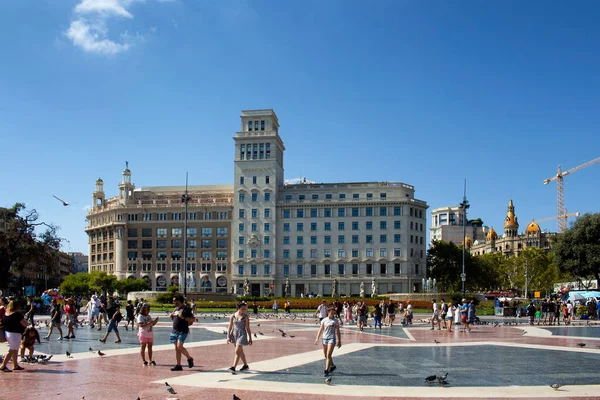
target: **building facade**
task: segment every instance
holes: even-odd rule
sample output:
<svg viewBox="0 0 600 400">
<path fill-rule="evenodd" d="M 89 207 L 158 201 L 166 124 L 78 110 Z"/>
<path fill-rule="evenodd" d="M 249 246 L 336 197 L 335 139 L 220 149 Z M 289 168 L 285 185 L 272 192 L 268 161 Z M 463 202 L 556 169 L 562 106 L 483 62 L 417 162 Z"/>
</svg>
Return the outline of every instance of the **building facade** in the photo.
<svg viewBox="0 0 600 400">
<path fill-rule="evenodd" d="M 471 221 L 467 220 L 466 225 L 463 232 L 464 211 L 458 206 L 447 206 L 432 210 L 432 217 L 430 231 L 430 239 L 431 243 L 442 240 L 446 242 L 453 243 L 459 245 L 463 243 L 464 239 L 463 235 L 468 236 L 474 240 L 485 240 L 485 229 L 482 224 L 475 222 L 479 220 Z"/>
<path fill-rule="evenodd" d="M 318 184 L 307 181 L 291 184 L 284 180 L 284 144 L 279 134 L 279 122 L 274 110 L 242 110 L 240 131 L 234 135 L 234 185 L 194 186 L 188 190 L 192 200 L 188 204 L 188 273 L 217 290 L 257 296 L 315 294 L 358 295 L 362 284 L 365 294 L 378 293 L 418 291 L 425 272 L 426 202 L 415 199 L 413 186 L 397 182 L 327 183 Z M 115 274 L 118 278 L 141 277 L 149 282 L 154 290 L 165 290 L 168 285 L 177 285 L 182 263 L 183 205 L 180 200 L 184 187 L 152 187 L 137 189 L 131 182 L 131 171 L 125 168 L 117 197 L 105 200 L 103 182 L 99 178 L 93 195 L 94 205 L 88 216 L 89 222 L 86 230 L 90 237 L 90 270 L 100 270 Z M 200 291 L 208 289 L 196 284 L 191 290 Z"/>
<path fill-rule="evenodd" d="M 80 252 L 69 252 L 68 255 L 72 258 L 73 262 L 73 273 L 88 272 L 89 270 L 89 259 L 88 255 L 86 255 Z"/>
<path fill-rule="evenodd" d="M 228 292 L 228 261 L 230 257 L 230 233 L 233 189 L 232 185 L 192 186 L 188 188 L 188 211 L 187 226 L 184 233 L 185 217 L 185 206 L 181 198 L 187 188 L 183 186 L 155 187 L 143 187 L 137 190 L 131 180 L 131 172 L 128 167 L 123 172 L 118 196 L 106 199 L 102 180 L 98 178 L 93 196 L 93 207 L 88 214 L 88 224 L 86 231 L 89 236 L 89 270 L 105 272 L 116 275 L 118 279 L 131 278 L 143 278 L 155 291 L 166 291 L 168 286 L 180 286 L 180 280 L 185 279 L 189 291 Z M 184 278 L 183 260 L 187 252 L 187 274 Z"/>
<path fill-rule="evenodd" d="M 466 240 L 467 247 L 473 256 L 480 255 L 491 252 L 500 252 L 506 256 L 517 255 L 526 248 L 533 247 L 544 249 L 548 253 L 551 249 L 551 239 L 557 233 L 543 232 L 537 223 L 533 220 L 528 224 L 524 232 L 519 233 L 519 225 L 512 199 L 510 199 L 504 223 L 504 234 L 500 237 L 492 226 L 490 229 L 485 228 L 485 240 L 477 240 L 473 241 L 467 235 Z"/>
</svg>

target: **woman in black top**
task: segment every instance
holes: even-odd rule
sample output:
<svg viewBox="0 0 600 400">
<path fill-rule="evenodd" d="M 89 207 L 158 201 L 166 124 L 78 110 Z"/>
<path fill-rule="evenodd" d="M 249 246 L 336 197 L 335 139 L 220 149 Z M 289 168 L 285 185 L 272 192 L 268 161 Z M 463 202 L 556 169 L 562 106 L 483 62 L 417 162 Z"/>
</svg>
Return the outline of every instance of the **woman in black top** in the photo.
<svg viewBox="0 0 600 400">
<path fill-rule="evenodd" d="M 21 340 L 21 336 L 28 324 L 20 312 L 20 306 L 18 302 L 14 301 L 10 301 L 7 307 L 5 316 L 3 318 L 3 324 L 7 341 L 9 345 L 9 349 L 0 367 L 0 371 L 7 372 L 13 372 L 6 367 L 12 357 L 13 363 L 13 370 L 23 370 L 24 368 L 18 365 L 18 352 Z"/>
</svg>

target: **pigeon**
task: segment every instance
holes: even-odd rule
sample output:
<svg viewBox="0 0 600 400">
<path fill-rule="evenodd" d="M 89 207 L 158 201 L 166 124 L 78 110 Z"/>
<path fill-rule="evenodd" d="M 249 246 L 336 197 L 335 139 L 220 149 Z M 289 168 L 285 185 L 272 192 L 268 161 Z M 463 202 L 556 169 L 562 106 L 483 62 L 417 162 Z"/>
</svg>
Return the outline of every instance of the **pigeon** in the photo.
<svg viewBox="0 0 600 400">
<path fill-rule="evenodd" d="M 256 325 L 259 326 L 260 326 L 260 322 L 259 324 Z M 235 396 L 235 395 L 234 394 L 234 396 Z"/>
<path fill-rule="evenodd" d="M 426 377 L 425 380 L 426 381 L 430 383 L 437 379 L 437 376 L 436 375 L 433 375 Z"/>
<path fill-rule="evenodd" d="M 72 354 L 68 351 L 66 351 L 66 356 L 69 358 L 74 358 L 70 355 Z"/>
<path fill-rule="evenodd" d="M 447 378 L 448 374 L 449 373 L 445 373 L 445 375 L 443 376 L 439 376 L 438 379 L 443 380 L 445 380 Z"/>
<path fill-rule="evenodd" d="M 440 342 L 434 339 L 434 343 L 439 344 L 440 344 Z"/>
<path fill-rule="evenodd" d="M 91 352 L 95 352 L 94 351 L 92 347 L 89 347 L 89 351 Z"/>
<path fill-rule="evenodd" d="M 256 333 L 252 334 L 254 335 L 254 338 L 258 338 L 257 337 Z"/>
<path fill-rule="evenodd" d="M 584 343 L 577 343 L 577 346 L 581 347 L 585 347 L 587 345 Z"/>
<path fill-rule="evenodd" d="M 233 395 L 232 400 L 241 400 L 239 397 L 234 394 Z"/>
<path fill-rule="evenodd" d="M 263 333 L 259 331 L 258 334 L 262 336 L 264 336 L 264 334 Z"/>
<path fill-rule="evenodd" d="M 141 400 L 139 396 L 138 396 L 136 400 Z"/>
<path fill-rule="evenodd" d="M 562 385 L 561 385 L 557 383 L 554 383 L 549 386 L 555 390 L 555 391 L 559 389 Z"/>
<path fill-rule="evenodd" d="M 297 336 L 294 335 L 290 335 L 290 338 L 294 338 Z"/>
<path fill-rule="evenodd" d="M 61 199 L 54 195 L 52 196 L 55 198 L 63 204 L 63 206 L 68 206 L 72 203 L 69 203 Z"/>
<path fill-rule="evenodd" d="M 281 334 L 282 337 L 286 337 L 287 336 L 285 332 L 282 331 Z"/>
<path fill-rule="evenodd" d="M 166 381 L 165 384 L 167 391 L 171 394 L 176 394 L 175 390 L 174 390 Z"/>
<path fill-rule="evenodd" d="M 102 357 L 103 356 L 106 354 L 104 353 L 99 350 L 97 353 L 98 355 Z"/>
</svg>

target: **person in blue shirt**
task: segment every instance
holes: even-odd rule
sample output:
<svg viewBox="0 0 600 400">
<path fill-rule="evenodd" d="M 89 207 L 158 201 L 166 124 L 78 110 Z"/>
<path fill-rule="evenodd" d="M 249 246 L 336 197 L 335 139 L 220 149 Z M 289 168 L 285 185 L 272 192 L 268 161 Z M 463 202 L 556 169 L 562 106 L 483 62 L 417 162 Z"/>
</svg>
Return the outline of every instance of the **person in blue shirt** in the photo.
<svg viewBox="0 0 600 400">
<path fill-rule="evenodd" d="M 469 328 L 468 315 L 468 305 L 467 300 L 463 298 L 462 300 L 461 311 L 461 319 L 463 326 L 463 331 L 469 332 L 472 330 Z"/>
</svg>

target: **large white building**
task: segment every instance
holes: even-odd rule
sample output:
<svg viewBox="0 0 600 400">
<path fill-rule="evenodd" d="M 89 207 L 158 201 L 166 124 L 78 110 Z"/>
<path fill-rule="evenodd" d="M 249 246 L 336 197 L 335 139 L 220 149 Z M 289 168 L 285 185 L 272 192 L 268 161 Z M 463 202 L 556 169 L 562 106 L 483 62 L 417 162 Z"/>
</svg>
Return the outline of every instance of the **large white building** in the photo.
<svg viewBox="0 0 600 400">
<path fill-rule="evenodd" d="M 87 232 L 90 236 L 90 270 L 102 270 L 122 278 L 143 278 L 156 290 L 166 290 L 167 285 L 178 285 L 184 263 L 192 285 L 190 291 L 232 291 L 242 295 L 247 287 L 252 295 L 283 295 L 287 288 L 292 297 L 302 293 L 332 295 L 334 284 L 337 295 L 359 294 L 363 282 L 365 294 L 371 294 L 373 286 L 378 293 L 418 291 L 425 273 L 426 223 L 427 203 L 414 198 L 414 187 L 403 183 L 388 182 L 340 183 L 315 183 L 304 180 L 291 185 L 284 180 L 284 145 L 279 135 L 279 124 L 274 110 L 242 110 L 240 131 L 235 134 L 234 185 L 191 186 L 188 214 L 188 229 L 183 233 L 185 215 L 181 201 L 182 187 L 147 187 L 137 190 L 131 181 L 131 171 L 126 167 L 117 197 L 106 199 L 102 180 L 98 180 L 93 195 L 94 205 L 88 216 Z"/>
<path fill-rule="evenodd" d="M 426 217 L 427 203 L 414 199 L 414 187 L 403 183 L 381 182 L 317 184 L 313 183 L 284 184 L 284 145 L 279 135 L 279 122 L 273 110 L 242 111 L 240 132 L 235 135 L 234 206 L 232 221 L 232 282 L 240 293 L 247 278 L 252 295 L 283 295 L 287 283 L 291 296 L 298 296 L 302 293 L 331 295 L 336 278 L 336 293 L 342 295 L 359 294 L 361 282 L 366 294 L 370 294 L 373 282 L 378 293 L 407 292 L 419 289 L 419 283 L 425 275 Z"/>
<path fill-rule="evenodd" d="M 438 208 L 432 210 L 432 215 L 430 231 L 430 242 L 443 240 L 443 241 L 460 245 L 464 242 L 464 236 L 472 239 L 472 241 L 480 240 L 485 240 L 486 234 L 486 230 L 482 225 L 479 220 L 471 221 L 467 220 L 463 231 L 464 211 L 458 206 L 446 206 Z"/>
</svg>

